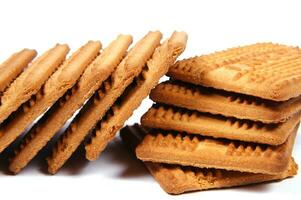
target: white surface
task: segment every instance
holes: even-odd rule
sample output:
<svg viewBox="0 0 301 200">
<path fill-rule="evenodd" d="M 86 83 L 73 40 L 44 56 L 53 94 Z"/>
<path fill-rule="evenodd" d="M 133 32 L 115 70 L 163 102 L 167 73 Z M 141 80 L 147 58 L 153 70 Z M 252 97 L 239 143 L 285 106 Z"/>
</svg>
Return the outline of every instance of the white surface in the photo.
<svg viewBox="0 0 301 200">
<path fill-rule="evenodd" d="M 159 29 L 167 37 L 175 30 L 183 30 L 190 34 L 187 49 L 181 58 L 210 52 L 234 46 L 263 41 L 270 41 L 301 46 L 301 28 L 300 24 L 301 14 L 300 10 L 301 6 L 297 1 L 261 1 L 257 0 L 249 1 L 172 1 L 118 1 L 86 1 L 82 2 L 68 1 L 28 1 L 0 1 L 0 24 L 1 28 L 0 47 L 0 60 L 4 59 L 13 52 L 24 47 L 36 48 L 40 53 L 58 42 L 70 44 L 73 49 L 78 47 L 90 39 L 101 40 L 105 46 L 120 33 L 129 33 L 134 35 L 135 41 L 141 37 L 149 30 Z M 290 196 L 297 198 L 301 193 L 299 187 L 301 183 L 300 174 L 293 178 L 280 182 L 240 188 L 191 193 L 179 196 L 171 196 L 166 194 L 152 178 L 140 162 L 132 158 L 117 139 L 109 145 L 98 161 L 89 163 L 83 159 L 83 151 L 79 151 L 56 176 L 50 176 L 44 173 L 45 165 L 43 154 L 17 176 L 7 175 L 4 166 L 3 155 L 0 155 L 0 199 L 16 198 L 47 199 L 84 199 L 129 198 L 138 199 L 179 198 L 192 199 L 208 197 L 212 198 L 253 199 L 257 197 L 265 197 L 282 198 Z M 127 124 L 138 122 L 142 113 L 152 104 L 146 99 Z M 299 134 L 294 152 L 297 162 L 301 162 L 301 147 Z"/>
</svg>

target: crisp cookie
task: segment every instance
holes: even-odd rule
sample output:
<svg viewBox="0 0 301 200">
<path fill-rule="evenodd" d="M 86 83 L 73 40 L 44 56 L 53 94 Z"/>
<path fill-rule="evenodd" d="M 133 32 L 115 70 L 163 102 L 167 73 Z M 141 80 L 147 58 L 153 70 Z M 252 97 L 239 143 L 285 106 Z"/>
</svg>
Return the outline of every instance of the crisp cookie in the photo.
<svg viewBox="0 0 301 200">
<path fill-rule="evenodd" d="M 49 50 L 39 57 L 23 72 L 16 78 L 6 90 L 1 98 L 0 111 L 0 123 L 2 123 L 10 114 L 18 109 L 20 105 L 28 100 L 37 93 L 46 81 L 65 59 L 66 56 L 69 51 L 69 47 L 66 45 L 58 45 L 53 48 Z"/>
<path fill-rule="evenodd" d="M 48 171 L 53 174 L 56 173 L 76 149 L 83 139 L 104 115 L 106 111 L 110 108 L 119 96 L 123 93 L 126 88 L 141 71 L 144 66 L 153 53 L 155 49 L 160 43 L 162 35 L 159 31 L 155 32 L 150 32 L 132 48 L 113 73 L 102 85 L 89 100 L 84 106 L 83 108 L 73 121 L 66 131 L 58 141 L 56 147 L 54 147 L 53 154 L 48 160 Z"/>
<path fill-rule="evenodd" d="M 77 51 L 58 68 L 50 77 L 42 87 L 36 94 L 32 96 L 30 100 L 26 102 L 6 121 L 0 127 L 0 153 L 19 136 L 20 136 L 25 129 L 36 119 L 41 115 L 51 106 L 69 89 L 73 86 L 84 70 L 91 61 L 95 58 L 98 53 L 101 46 L 99 42 L 94 42 L 90 41 L 85 45 Z"/>
<path fill-rule="evenodd" d="M 147 63 L 146 67 L 131 85 L 127 89 L 126 93 L 121 96 L 118 102 L 117 102 L 112 106 L 110 111 L 107 113 L 106 117 L 102 119 L 96 127 L 93 135 L 89 143 L 85 145 L 86 153 L 86 158 L 89 160 L 96 160 L 109 142 L 114 138 L 117 132 L 123 126 L 125 121 L 131 116 L 133 112 L 141 103 L 143 99 L 147 97 L 151 90 L 158 82 L 161 77 L 165 75 L 170 65 L 172 65 L 180 54 L 184 51 L 185 47 L 186 47 L 187 37 L 186 33 L 182 32 L 175 32 L 170 39 L 157 48 L 152 57 Z"/>
<path fill-rule="evenodd" d="M 283 173 L 287 167 L 292 151 L 296 134 L 299 124 L 298 124 L 292 132 L 285 143 L 277 146 L 274 146 L 221 139 L 216 139 L 195 135 L 176 132 L 167 132 L 156 130 L 150 130 L 136 149 L 136 154 L 138 158 L 144 161 L 147 161 L 188 166 L 223 169 L 246 172 L 270 174 L 276 174 Z"/>
<path fill-rule="evenodd" d="M 293 115 L 290 119 L 285 122 L 276 124 L 267 124 L 252 121 L 226 117 L 219 115 L 214 115 L 207 113 L 203 113 L 167 105 L 162 105 L 158 104 L 153 106 L 141 117 L 141 123 L 143 126 L 166 130 L 172 130 L 206 136 L 210 136 L 216 138 L 223 138 L 242 141 L 274 145 L 279 145 L 285 142 L 290 132 L 292 132 L 300 120 L 301 115 L 301 111 Z"/>
<path fill-rule="evenodd" d="M 42 114 L 60 98 L 68 90 L 73 86 L 82 74 L 83 72 L 98 54 L 101 47 L 101 43 L 97 41 L 90 41 L 83 46 L 72 55 L 46 82 L 42 89 L 38 93 L 38 95 L 32 98 L 26 106 L 26 103 L 21 110 L 3 129 L 4 134 L 1 138 L 0 146 L 7 145 L 23 132 L 29 124 L 35 120 L 38 116 Z M 40 134 L 41 133 L 43 125 L 48 124 L 48 118 L 49 112 L 53 112 L 51 107 L 50 109 L 37 123 L 28 133 L 22 141 L 20 146 L 15 151 L 15 156 L 11 161 L 9 168 L 10 171 L 17 173 L 33 158 L 42 146 L 46 145 L 47 141 L 39 141 L 46 135 Z M 74 87 L 70 92 L 74 91 Z"/>
<path fill-rule="evenodd" d="M 177 81 L 167 81 L 157 85 L 155 89 L 152 90 L 150 97 L 153 101 L 172 105 L 202 112 L 208 112 L 214 114 L 219 114 L 226 116 L 242 119 L 249 119 L 255 121 L 260 121 L 266 123 L 276 123 L 285 121 L 301 109 L 301 96 L 282 102 L 278 102 L 241 94 L 199 86 Z"/>
<path fill-rule="evenodd" d="M 0 94 L 4 91 L 17 76 L 25 69 L 32 60 L 36 57 L 37 53 L 35 50 L 29 49 L 24 49 L 12 55 L 5 61 L 0 65 Z"/>
<path fill-rule="evenodd" d="M 276 175 L 272 175 L 264 174 L 222 170 L 223 169 L 205 168 L 187 167 L 176 165 L 172 165 L 160 163 L 144 162 L 149 171 L 160 185 L 165 192 L 172 194 L 180 194 L 186 192 L 211 189 L 218 188 L 224 188 L 264 182 L 268 181 L 285 179 L 285 178 L 293 176 L 297 174 L 298 167 L 293 158 L 291 158 L 289 162 L 288 166 L 284 172 Z M 132 126 L 128 126 L 124 128 L 120 131 L 120 135 L 124 143 L 133 151 L 140 141 L 144 131 L 142 127 L 136 124 Z"/>
<path fill-rule="evenodd" d="M 9 166 L 10 170 L 16 173 L 28 163 L 47 143 L 63 126 L 65 123 L 84 102 L 92 95 L 94 91 L 98 89 L 102 82 L 111 74 L 125 54 L 128 47 L 132 41 L 132 36 L 120 35 L 117 39 L 108 46 L 85 70 L 80 78 L 74 86 L 67 92 L 64 95 L 50 110 L 43 118 L 37 127 L 31 131 L 31 134 L 27 140 L 25 139 L 23 146 L 16 154 Z"/>
<path fill-rule="evenodd" d="M 284 101 L 294 97 L 300 96 L 301 92 L 301 49 L 282 45 L 267 43 L 260 43 L 258 44 L 235 48 L 202 56 L 186 59 L 178 62 L 171 67 L 167 75 L 175 79 L 199 85 L 216 88 L 259 97 L 276 101 Z"/>
</svg>

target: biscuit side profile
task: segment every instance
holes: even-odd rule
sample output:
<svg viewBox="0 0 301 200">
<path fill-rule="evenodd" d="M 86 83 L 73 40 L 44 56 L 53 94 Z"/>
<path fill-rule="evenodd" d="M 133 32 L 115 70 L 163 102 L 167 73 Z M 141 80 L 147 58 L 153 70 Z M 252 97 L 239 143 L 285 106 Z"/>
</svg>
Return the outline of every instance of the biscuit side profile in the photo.
<svg viewBox="0 0 301 200">
<path fill-rule="evenodd" d="M 23 108 L 11 121 L 4 129 L 9 130 L 1 137 L 0 144 L 5 140 L 7 145 L 10 141 L 11 142 L 25 130 L 27 126 L 35 120 L 38 116 L 42 114 L 61 97 L 62 97 L 67 90 L 71 89 L 86 68 L 93 60 L 97 55 L 101 47 L 100 41 L 90 41 L 77 51 L 48 79 L 37 97 L 38 98 L 31 99 L 27 108 Z M 28 133 L 23 140 L 19 148 L 15 150 L 15 156 L 11 161 L 9 168 L 11 172 L 18 173 L 40 149 L 42 147 L 48 142 L 39 140 L 44 136 L 39 135 L 39 131 L 43 128 L 41 124 L 47 124 L 47 117 L 52 110 L 50 109 L 37 123 Z"/>
<path fill-rule="evenodd" d="M 290 132 L 292 132 L 300 120 L 301 112 L 294 114 L 290 119 L 285 122 L 276 124 L 264 124 L 264 123 L 238 119 L 231 117 L 226 117 L 219 115 L 215 115 L 207 113 L 202 113 L 197 111 L 193 111 L 168 105 L 155 104 L 141 117 L 141 123 L 143 126 L 166 130 L 173 130 L 190 134 L 195 134 L 217 138 L 222 138 L 250 142 L 273 145 L 279 145 L 285 142 Z"/>
<path fill-rule="evenodd" d="M 150 162 L 143 162 L 153 176 L 155 180 L 159 183 L 163 190 L 170 194 L 180 194 L 186 192 L 219 188 L 223 188 L 239 186 L 275 180 L 281 180 L 296 175 L 299 168 L 292 157 L 289 162 L 288 166 L 284 172 L 276 175 L 272 175 L 264 174 L 233 171 L 221 170 L 223 169 L 206 168 L 186 167 L 178 165 L 174 165 Z M 140 126 L 136 124 L 132 126 L 127 126 L 121 130 L 120 135 L 123 141 L 132 152 L 148 132 Z"/>
<path fill-rule="evenodd" d="M 34 134 L 24 147 L 15 156 L 10 164 L 11 169 L 17 168 L 13 166 L 20 166 L 20 162 L 24 166 L 36 155 L 39 150 L 43 148 L 52 137 L 62 128 L 65 123 L 83 104 L 112 72 L 116 67 L 125 54 L 128 47 L 132 40 L 131 36 L 125 35 L 121 35 L 114 41 L 96 58 L 93 61 L 85 70 L 80 78 L 75 85 L 64 94 L 48 112 L 48 114 L 44 116 L 41 123 L 34 128 L 39 130 L 31 130 Z"/>
<path fill-rule="evenodd" d="M 172 65 L 180 54 L 184 51 L 185 47 L 186 47 L 187 37 L 186 33 L 182 32 L 176 32 L 171 36 L 172 37 L 156 49 L 153 56 L 147 63 L 146 67 L 131 85 L 127 89 L 126 93 L 122 95 L 118 102 L 113 105 L 111 109 L 108 113 L 106 117 L 102 119 L 96 128 L 95 127 L 94 133 L 89 143 L 85 145 L 86 153 L 86 158 L 89 160 L 96 160 L 109 142 L 114 138 L 117 132 L 124 124 L 127 119 L 131 116 L 134 111 L 148 95 L 153 87 L 157 84 L 160 78 L 165 75 L 170 65 Z"/>
<path fill-rule="evenodd" d="M 69 51 L 69 47 L 66 45 L 59 45 L 59 44 L 54 47 L 46 52 L 35 60 L 34 60 L 32 64 L 25 69 L 10 85 L 5 91 L 1 97 L 0 112 L 0 123 L 2 123 L 11 113 L 15 111 L 24 103 L 37 93 L 46 81 L 51 75 L 60 65 L 64 61 L 66 56 Z"/>
<path fill-rule="evenodd" d="M 65 162 L 69 158 L 89 132 L 105 114 L 107 110 L 109 110 L 119 96 L 123 93 L 126 88 L 141 71 L 145 65 L 147 60 L 151 57 L 155 49 L 160 43 L 162 35 L 159 31 L 155 32 L 150 32 L 143 38 L 130 50 L 125 58 L 121 62 L 111 76 L 108 77 L 108 78 L 83 107 L 82 109 L 59 140 L 53 150 L 52 155 L 48 159 L 48 171 L 53 174 L 57 172 Z"/>
<path fill-rule="evenodd" d="M 168 131 L 154 130 L 150 130 L 136 149 L 136 154 L 139 159 L 146 161 L 157 162 L 171 164 L 177 164 L 187 166 L 214 168 L 239 171 L 245 172 L 271 174 L 278 174 L 284 172 L 289 162 L 294 144 L 296 134 L 299 124 L 290 134 L 286 142 L 280 145 L 276 146 L 267 145 L 228 140 L 224 139 L 215 139 L 201 136 Z"/>
<path fill-rule="evenodd" d="M 150 97 L 155 102 L 174 105 L 178 107 L 186 108 L 192 110 L 196 110 L 202 112 L 208 112 L 214 114 L 220 114 L 224 116 L 233 117 L 240 119 L 249 119 L 255 121 L 260 121 L 266 123 L 273 123 L 284 122 L 301 109 L 301 96 L 285 101 L 279 102 L 258 98 L 257 97 L 230 92 L 199 86 L 177 81 L 168 81 L 158 84 L 155 89 L 152 90 Z"/>
</svg>

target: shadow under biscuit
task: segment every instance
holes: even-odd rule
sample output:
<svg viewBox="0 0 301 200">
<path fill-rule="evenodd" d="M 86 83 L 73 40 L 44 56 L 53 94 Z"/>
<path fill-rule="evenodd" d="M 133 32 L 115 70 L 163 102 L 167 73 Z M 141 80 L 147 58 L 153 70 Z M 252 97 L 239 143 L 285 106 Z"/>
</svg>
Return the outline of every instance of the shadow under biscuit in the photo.
<svg viewBox="0 0 301 200">
<path fill-rule="evenodd" d="M 89 161 L 85 159 L 85 151 L 84 146 L 85 145 L 81 144 L 70 158 L 55 176 L 58 175 L 67 176 L 78 175 L 82 175 L 85 168 L 89 165 Z M 47 164 L 45 164 L 46 166 L 43 170 L 43 171 L 45 174 L 49 174 L 49 173 L 47 169 Z"/>
<path fill-rule="evenodd" d="M 9 160 L 12 155 L 13 155 L 13 151 L 12 147 L 9 147 L 5 149 L 0 155 L 0 176 L 3 175 L 14 175 L 8 170 Z M 10 145 L 13 146 L 13 145 L 14 144 Z"/>
<path fill-rule="evenodd" d="M 22 140 L 22 139 L 27 133 L 29 129 L 26 129 L 19 137 L 6 148 L 5 148 L 3 152 L 0 153 L 0 175 L 14 175 L 13 173 L 8 170 L 9 163 L 10 159 L 14 156 L 14 149 L 18 147 L 20 144 Z"/>
<path fill-rule="evenodd" d="M 84 143 L 81 144 L 55 176 L 72 176 L 93 175 L 100 174 L 104 176 L 110 177 L 129 178 L 136 178 L 142 176 L 150 176 L 148 172 L 143 163 L 138 160 L 132 155 L 128 151 L 124 145 L 119 137 L 116 137 L 106 148 L 98 160 L 90 162 L 85 157 L 85 152 Z M 57 136 L 54 140 L 43 149 L 35 159 L 39 161 L 40 171 L 44 174 L 49 175 L 47 168 L 48 167 L 45 158 L 49 156 L 51 153 L 53 145 L 59 136 Z"/>
<path fill-rule="evenodd" d="M 108 146 L 103 155 L 101 155 L 100 159 L 105 156 L 107 158 L 104 160 L 108 161 L 109 160 L 112 164 L 116 164 L 120 166 L 122 168 L 118 174 L 117 177 L 124 178 L 135 178 L 145 176 L 149 176 L 148 170 L 146 168 L 143 163 L 136 158 L 133 154 L 131 154 L 121 140 L 120 137 L 116 137 Z"/>
</svg>

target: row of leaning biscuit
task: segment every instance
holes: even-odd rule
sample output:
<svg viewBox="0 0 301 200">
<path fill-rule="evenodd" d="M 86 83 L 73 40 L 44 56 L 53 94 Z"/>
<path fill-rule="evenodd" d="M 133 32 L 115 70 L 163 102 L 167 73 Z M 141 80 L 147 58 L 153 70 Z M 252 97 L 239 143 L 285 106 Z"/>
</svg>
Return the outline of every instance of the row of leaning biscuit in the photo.
<svg viewBox="0 0 301 200">
<path fill-rule="evenodd" d="M 90 160 L 96 160 L 105 147 L 114 137 L 116 133 L 157 83 L 184 50 L 186 46 L 187 36 L 185 32 L 174 32 L 171 37 L 161 43 L 162 34 L 158 31 L 150 32 L 135 44 L 132 48 L 128 49 L 132 42 L 132 35 L 120 35 L 100 52 L 102 46 L 99 41 L 90 41 L 66 59 L 69 50 L 68 46 L 59 44 L 34 60 L 36 54 L 35 50 L 26 49 L 13 55 L 0 66 L 1 99 L 0 110 L 0 154 L 20 137 L 21 141 L 15 149 L 9 164 L 9 170 L 14 173 L 20 172 L 38 153 L 51 140 L 55 137 L 65 124 L 67 125 L 67 129 L 56 142 L 50 157 L 47 158 L 48 164 L 48 171 L 53 174 L 60 169 L 90 132 L 94 132 L 91 137 L 89 142 L 85 144 L 86 150 L 86 158 Z M 68 119 L 72 119 L 71 125 L 67 124 Z"/>
<path fill-rule="evenodd" d="M 236 186 L 267 181 L 289 177 L 297 174 L 297 166 L 291 156 L 300 120 L 301 96 L 301 49 L 269 43 L 260 43 L 253 45 L 235 48 L 207 55 L 182 60 L 171 66 L 167 74 L 171 80 L 159 84 L 152 90 L 150 97 L 155 103 L 141 118 L 141 125 L 136 125 L 124 128 L 121 132 L 121 136 L 128 145 L 135 149 L 136 156 L 144 162 L 150 171 L 166 192 L 176 194 L 196 190 Z"/>
</svg>

